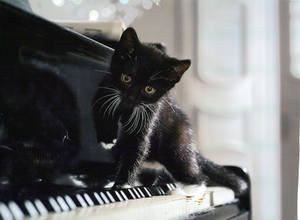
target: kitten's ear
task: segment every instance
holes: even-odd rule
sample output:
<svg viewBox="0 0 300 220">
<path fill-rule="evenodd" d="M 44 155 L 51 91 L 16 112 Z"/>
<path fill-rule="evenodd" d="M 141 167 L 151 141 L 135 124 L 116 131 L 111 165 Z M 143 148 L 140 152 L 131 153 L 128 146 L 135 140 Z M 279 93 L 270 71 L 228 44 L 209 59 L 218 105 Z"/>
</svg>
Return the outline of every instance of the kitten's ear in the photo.
<svg viewBox="0 0 300 220">
<path fill-rule="evenodd" d="M 169 76 L 170 80 L 176 83 L 180 80 L 184 72 L 190 67 L 191 63 L 191 61 L 189 60 L 182 60 L 178 61 L 175 65 L 174 64 L 172 70 L 169 74 Z"/>
<path fill-rule="evenodd" d="M 129 27 L 123 33 L 119 42 L 119 48 L 125 49 L 126 50 L 130 53 L 131 53 L 135 50 L 136 46 L 139 42 L 138 36 L 133 28 Z"/>
</svg>

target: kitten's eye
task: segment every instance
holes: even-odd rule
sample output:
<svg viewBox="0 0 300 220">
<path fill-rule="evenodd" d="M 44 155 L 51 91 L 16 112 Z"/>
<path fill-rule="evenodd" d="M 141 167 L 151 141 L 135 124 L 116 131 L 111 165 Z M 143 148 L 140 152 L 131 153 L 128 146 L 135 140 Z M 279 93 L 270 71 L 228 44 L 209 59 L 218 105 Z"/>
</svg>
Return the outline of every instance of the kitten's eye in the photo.
<svg viewBox="0 0 300 220">
<path fill-rule="evenodd" d="M 121 81 L 125 83 L 130 83 L 132 81 L 132 77 L 128 75 L 124 74 L 122 74 L 121 77 Z"/>
<path fill-rule="evenodd" d="M 156 89 L 150 86 L 146 86 L 145 88 L 145 92 L 150 95 L 154 94 L 156 90 Z"/>
</svg>

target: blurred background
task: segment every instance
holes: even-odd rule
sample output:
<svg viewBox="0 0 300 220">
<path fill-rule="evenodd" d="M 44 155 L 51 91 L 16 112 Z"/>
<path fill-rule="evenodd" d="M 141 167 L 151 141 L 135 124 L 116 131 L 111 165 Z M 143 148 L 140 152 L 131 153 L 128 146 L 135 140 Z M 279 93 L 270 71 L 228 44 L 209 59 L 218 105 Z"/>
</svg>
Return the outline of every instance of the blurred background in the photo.
<svg viewBox="0 0 300 220">
<path fill-rule="evenodd" d="M 249 171 L 252 183 L 252 196 L 253 218 L 261 220 L 296 219 L 298 176 L 300 91 L 299 87 L 300 67 L 300 44 L 298 40 L 300 32 L 300 1 L 260 0 L 100 0 L 29 0 L 35 13 L 54 21 L 109 22 L 121 22 L 126 26 L 135 27 L 142 42 L 159 42 L 165 45 L 170 56 L 192 60 L 192 66 L 175 89 L 174 93 L 180 105 L 190 117 L 195 133 L 197 145 L 204 155 L 221 164 L 242 166 Z"/>
</svg>

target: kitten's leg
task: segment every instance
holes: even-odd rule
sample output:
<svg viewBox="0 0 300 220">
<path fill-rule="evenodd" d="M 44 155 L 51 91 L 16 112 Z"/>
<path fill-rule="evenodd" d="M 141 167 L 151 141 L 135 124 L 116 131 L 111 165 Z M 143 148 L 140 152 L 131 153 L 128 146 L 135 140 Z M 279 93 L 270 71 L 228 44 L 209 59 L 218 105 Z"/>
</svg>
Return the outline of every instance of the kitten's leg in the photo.
<svg viewBox="0 0 300 220">
<path fill-rule="evenodd" d="M 134 182 L 141 163 L 144 161 L 148 151 L 148 147 L 145 143 L 141 143 L 135 138 L 126 138 L 121 141 L 117 143 L 114 149 L 118 149 L 120 152 L 119 161 L 119 165 L 114 186 L 114 188 L 123 187 L 127 184 L 132 185 Z"/>
<path fill-rule="evenodd" d="M 172 147 L 161 150 L 160 154 L 159 162 L 163 164 L 166 168 L 172 175 L 174 179 L 182 184 L 173 194 L 180 194 L 185 195 L 189 197 L 193 197 L 193 199 L 199 199 L 203 197 L 205 190 L 205 184 L 207 177 L 203 173 L 197 162 L 196 153 L 188 147 L 181 147 L 180 149 L 172 148 Z"/>
</svg>

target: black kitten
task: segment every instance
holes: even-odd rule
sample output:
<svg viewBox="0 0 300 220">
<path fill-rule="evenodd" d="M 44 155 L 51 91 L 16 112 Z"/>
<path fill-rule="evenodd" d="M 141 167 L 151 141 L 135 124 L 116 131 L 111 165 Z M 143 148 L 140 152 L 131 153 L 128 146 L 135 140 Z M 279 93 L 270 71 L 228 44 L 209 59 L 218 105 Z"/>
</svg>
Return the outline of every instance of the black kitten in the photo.
<svg viewBox="0 0 300 220">
<path fill-rule="evenodd" d="M 119 164 L 114 187 L 121 187 L 126 184 L 133 184 L 140 169 L 146 161 L 156 161 L 163 165 L 172 175 L 175 180 L 185 184 L 202 184 L 209 178 L 214 181 L 230 187 L 239 195 L 245 192 L 247 185 L 242 179 L 220 166 L 202 157 L 196 149 L 193 143 L 192 131 L 186 116 L 176 104 L 168 92 L 179 82 L 183 74 L 190 67 L 190 60 L 179 60 L 168 56 L 161 51 L 155 48 L 140 42 L 134 29 L 129 27 L 123 34 L 115 49 L 111 64 L 111 77 L 110 81 L 100 86 L 94 101 L 94 111 L 99 141 L 110 142 L 117 137 L 117 141 L 112 151 Z"/>
</svg>

